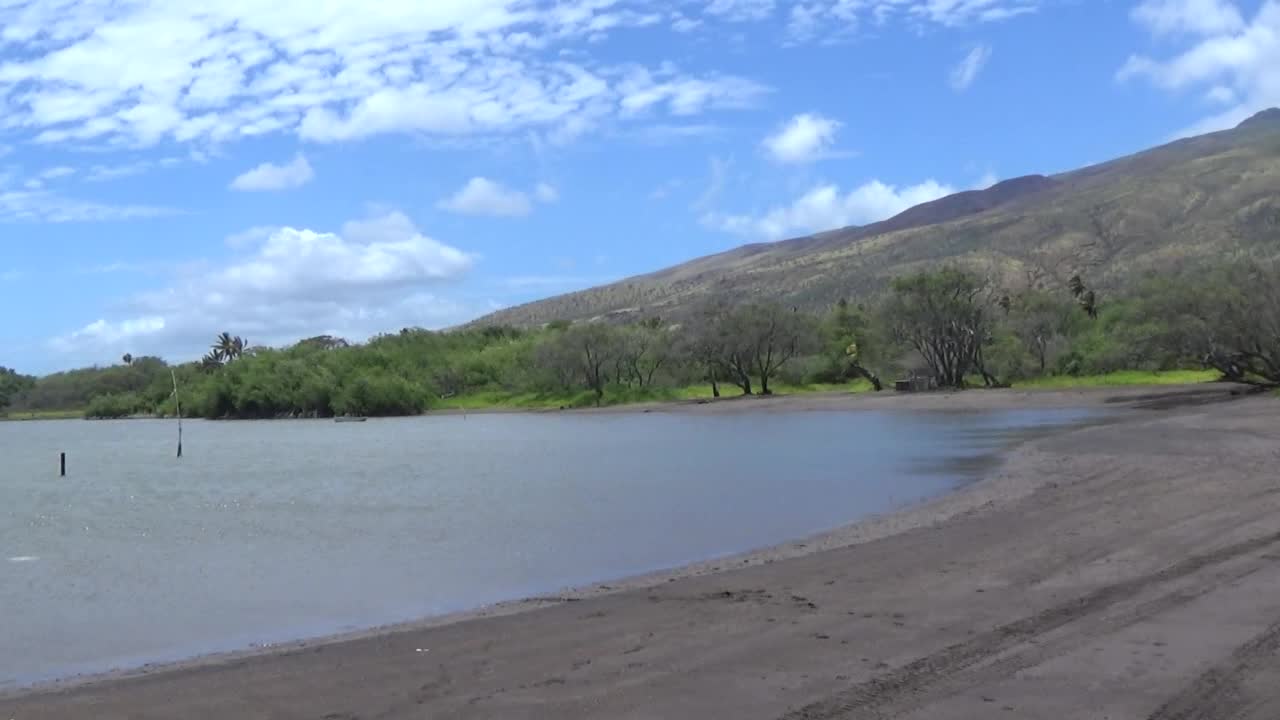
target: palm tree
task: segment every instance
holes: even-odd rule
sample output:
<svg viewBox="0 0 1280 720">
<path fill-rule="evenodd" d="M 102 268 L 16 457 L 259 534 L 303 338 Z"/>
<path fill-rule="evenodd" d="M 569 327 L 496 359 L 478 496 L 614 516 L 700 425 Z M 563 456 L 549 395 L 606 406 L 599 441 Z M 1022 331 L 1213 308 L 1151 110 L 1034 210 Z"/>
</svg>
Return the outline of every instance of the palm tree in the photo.
<svg viewBox="0 0 1280 720">
<path fill-rule="evenodd" d="M 248 341 L 239 336 L 232 336 L 228 333 L 224 332 L 217 336 L 215 343 L 211 346 L 211 350 L 217 359 L 224 362 L 229 362 L 243 356 L 249 347 Z"/>
<path fill-rule="evenodd" d="M 1098 317 L 1097 297 L 1094 291 L 1088 289 L 1078 301 L 1090 318 L 1095 319 Z"/>
<path fill-rule="evenodd" d="M 1073 296 L 1077 299 L 1080 299 L 1087 289 L 1080 275 L 1076 274 L 1071 277 L 1068 283 L 1068 287 Z"/>
<path fill-rule="evenodd" d="M 122 361 L 127 365 L 132 365 L 133 361 L 133 357 L 130 353 L 126 353 L 122 358 Z"/>
<path fill-rule="evenodd" d="M 203 356 L 200 362 L 200 367 L 203 371 L 210 372 L 221 367 L 222 363 L 218 356 L 214 351 L 211 351 Z"/>
<path fill-rule="evenodd" d="M 217 336 L 215 342 L 211 347 L 211 351 L 214 357 L 220 361 L 227 361 L 234 359 L 236 351 L 233 337 L 228 332 L 223 332 Z"/>
</svg>

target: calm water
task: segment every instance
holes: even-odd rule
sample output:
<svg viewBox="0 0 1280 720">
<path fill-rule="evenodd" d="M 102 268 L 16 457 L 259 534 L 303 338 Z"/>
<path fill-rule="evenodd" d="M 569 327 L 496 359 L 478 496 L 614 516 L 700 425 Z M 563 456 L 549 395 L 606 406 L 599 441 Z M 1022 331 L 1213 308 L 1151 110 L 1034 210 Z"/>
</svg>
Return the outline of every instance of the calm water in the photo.
<svg viewBox="0 0 1280 720">
<path fill-rule="evenodd" d="M 1078 411 L 989 413 L 814 413 L 708 416 L 658 414 L 441 417 L 345 424 L 320 421 L 186 424 L 185 459 L 174 460 L 175 425 L 162 421 L 0 423 L 0 688 L 60 677 L 373 626 L 659 569 L 794 539 L 925 498 L 971 479 L 979 459 L 1008 441 L 1010 433 L 1085 420 Z M 57 456 L 68 452 L 69 477 L 57 478 Z"/>
</svg>

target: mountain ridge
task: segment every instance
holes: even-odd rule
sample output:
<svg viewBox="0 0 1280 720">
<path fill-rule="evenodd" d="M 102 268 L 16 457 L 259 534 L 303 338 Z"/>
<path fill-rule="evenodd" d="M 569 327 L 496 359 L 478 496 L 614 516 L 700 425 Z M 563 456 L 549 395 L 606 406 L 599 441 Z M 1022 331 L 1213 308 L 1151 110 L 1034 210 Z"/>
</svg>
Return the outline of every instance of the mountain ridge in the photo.
<svg viewBox="0 0 1280 720">
<path fill-rule="evenodd" d="M 1033 174 L 1004 180 L 985 189 L 960 192 L 913 207 L 883 221 L 767 243 L 749 244 L 605 285 L 500 310 L 468 324 L 531 326 L 557 320 L 627 318 L 652 314 L 677 317 L 709 297 L 767 297 L 814 309 L 877 292 L 895 275 L 948 261 L 975 267 L 1007 286 L 1057 287 L 1078 272 L 1104 291 L 1122 284 L 1134 274 L 1167 269 L 1237 251 L 1280 252 L 1280 112 L 1275 107 L 1258 113 L 1231 129 L 1183 139 L 1090 166 L 1050 176 Z"/>
</svg>

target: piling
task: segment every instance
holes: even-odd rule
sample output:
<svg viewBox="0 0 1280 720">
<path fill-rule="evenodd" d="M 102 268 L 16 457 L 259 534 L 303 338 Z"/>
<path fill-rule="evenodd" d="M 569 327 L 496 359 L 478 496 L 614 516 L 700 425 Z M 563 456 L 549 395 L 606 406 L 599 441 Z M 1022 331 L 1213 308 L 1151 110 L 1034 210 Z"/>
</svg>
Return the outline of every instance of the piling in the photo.
<svg viewBox="0 0 1280 720">
<path fill-rule="evenodd" d="M 60 477 L 66 477 L 66 453 L 62 452 L 60 455 Z"/>
</svg>

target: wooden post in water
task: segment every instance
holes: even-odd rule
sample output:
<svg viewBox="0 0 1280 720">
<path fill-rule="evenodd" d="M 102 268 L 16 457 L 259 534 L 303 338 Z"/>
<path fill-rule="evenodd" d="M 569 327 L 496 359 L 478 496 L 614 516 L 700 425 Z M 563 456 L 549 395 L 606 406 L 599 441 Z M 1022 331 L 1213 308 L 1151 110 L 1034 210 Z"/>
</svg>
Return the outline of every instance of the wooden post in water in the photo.
<svg viewBox="0 0 1280 720">
<path fill-rule="evenodd" d="M 66 477 L 66 453 L 62 452 L 60 455 L 60 477 Z"/>
<path fill-rule="evenodd" d="M 178 433 L 177 458 L 182 458 L 183 454 L 182 441 L 182 416 L 178 389 L 178 385 L 176 377 L 176 371 L 171 369 L 171 373 L 174 389 L 175 410 L 178 424 Z"/>
</svg>

